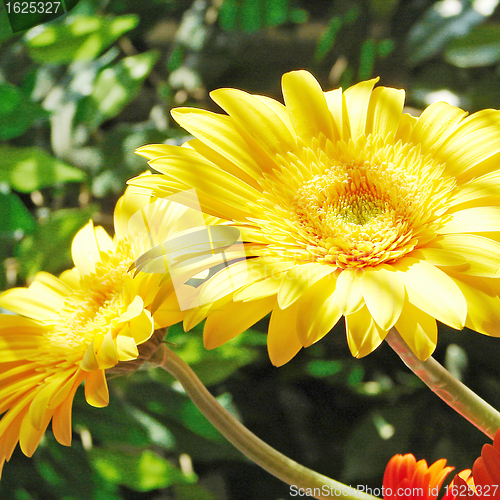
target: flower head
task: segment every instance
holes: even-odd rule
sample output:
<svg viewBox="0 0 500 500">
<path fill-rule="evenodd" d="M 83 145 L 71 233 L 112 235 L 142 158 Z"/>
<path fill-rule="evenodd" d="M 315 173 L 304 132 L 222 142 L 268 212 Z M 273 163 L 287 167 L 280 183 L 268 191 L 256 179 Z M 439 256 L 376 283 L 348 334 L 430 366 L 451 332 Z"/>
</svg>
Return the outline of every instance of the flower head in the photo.
<svg viewBox="0 0 500 500">
<path fill-rule="evenodd" d="M 285 74 L 282 82 L 285 106 L 272 99 L 233 89 L 219 89 L 210 94 L 227 115 L 189 108 L 173 109 L 172 116 L 196 138 L 181 147 L 165 145 L 144 146 L 138 150 L 161 175 L 131 179 L 130 184 L 160 197 L 195 187 L 203 212 L 229 220 L 240 231 L 247 247 L 248 280 L 235 293 L 222 271 L 203 284 L 202 296 L 214 305 L 191 312 L 185 319 L 186 328 L 208 316 L 204 333 L 206 347 L 219 346 L 272 311 L 267 345 L 272 362 L 281 366 L 299 351 L 321 339 L 344 315 L 349 348 L 356 358 L 371 353 L 382 341 L 393 326 L 422 361 L 431 355 L 437 343 L 437 320 L 458 330 L 466 326 L 487 335 L 499 335 L 500 307 L 497 278 L 500 271 L 500 169 L 500 111 L 486 110 L 471 115 L 444 102 L 431 105 L 417 118 L 403 113 L 404 90 L 375 86 L 376 80 L 361 82 L 348 89 L 324 92 L 311 74 L 302 70 Z M 232 263 L 237 271 L 242 262 Z"/>
<path fill-rule="evenodd" d="M 446 467 L 446 460 L 442 459 L 429 466 L 425 460 L 416 461 L 415 457 L 411 454 L 401 455 L 398 454 L 391 458 L 386 468 L 383 481 L 383 486 L 384 500 L 412 499 L 429 500 L 436 500 L 443 482 L 447 476 L 453 469 L 453 467 Z"/>
<path fill-rule="evenodd" d="M 500 497 L 500 430 L 496 433 L 493 444 L 494 445 L 486 444 L 482 447 L 481 455 L 474 463 L 472 471 L 476 496 L 483 499 L 489 498 L 498 500 Z"/>
<path fill-rule="evenodd" d="M 136 258 L 151 247 L 150 234 L 134 230 L 134 225 L 129 225 L 130 218 L 138 211 L 157 219 L 160 230 L 155 236 L 162 237 L 174 230 L 180 211 L 167 203 L 149 204 L 149 197 L 133 195 L 129 190 L 118 202 L 114 213 L 116 234 L 113 240 L 102 227 L 95 227 L 91 221 L 75 236 L 72 246 L 74 268 L 63 273 L 59 278 L 44 272 L 37 274 L 29 288 L 15 288 L 0 294 L 0 305 L 18 315 L 0 314 L 0 412 L 4 414 L 0 421 L 0 472 L 5 460 L 9 460 L 18 441 L 23 452 L 30 457 L 34 453 L 51 419 L 54 435 L 61 444 L 69 445 L 71 441 L 71 414 L 73 398 L 79 385 L 85 381 L 85 396 L 88 403 L 97 407 L 107 406 L 109 399 L 105 371 L 123 369 L 125 364 L 144 360 L 145 355 L 156 348 L 163 335 L 152 335 L 155 331 L 177 322 L 183 317 L 169 283 L 160 274 L 134 273 L 128 271 Z"/>
</svg>

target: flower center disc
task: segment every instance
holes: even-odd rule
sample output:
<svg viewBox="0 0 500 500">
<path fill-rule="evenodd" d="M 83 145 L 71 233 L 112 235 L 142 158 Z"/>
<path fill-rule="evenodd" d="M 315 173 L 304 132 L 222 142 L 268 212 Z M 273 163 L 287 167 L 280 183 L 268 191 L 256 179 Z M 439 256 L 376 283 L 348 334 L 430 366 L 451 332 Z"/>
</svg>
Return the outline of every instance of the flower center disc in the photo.
<svg viewBox="0 0 500 500">
<path fill-rule="evenodd" d="M 443 221 L 441 216 L 446 210 L 448 198 L 455 182 L 443 174 L 444 166 L 435 163 L 432 158 L 422 156 L 418 147 L 400 142 L 388 144 L 377 135 L 359 138 L 357 143 L 339 141 L 335 146 L 328 141 L 321 147 L 317 144 L 283 158 L 282 170 L 277 180 L 267 179 L 266 194 L 267 215 L 273 222 L 261 227 L 275 243 L 269 246 L 275 253 L 291 255 L 300 260 L 328 263 L 340 268 L 374 266 L 386 262 L 393 262 L 434 238 Z"/>
</svg>

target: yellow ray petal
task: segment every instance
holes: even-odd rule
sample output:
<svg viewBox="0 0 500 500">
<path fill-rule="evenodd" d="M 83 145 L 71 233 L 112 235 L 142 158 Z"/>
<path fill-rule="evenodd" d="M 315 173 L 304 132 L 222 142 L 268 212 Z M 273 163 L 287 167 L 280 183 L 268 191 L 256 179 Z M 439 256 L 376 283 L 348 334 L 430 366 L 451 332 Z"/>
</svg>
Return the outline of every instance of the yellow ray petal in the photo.
<svg viewBox="0 0 500 500">
<path fill-rule="evenodd" d="M 85 397 L 88 404 L 95 407 L 106 407 L 109 403 L 109 393 L 104 370 L 96 370 L 91 372 L 86 376 L 85 383 Z"/>
<path fill-rule="evenodd" d="M 490 200 L 497 200 L 500 195 L 500 171 L 495 170 L 472 180 L 468 182 L 458 186 L 456 192 L 452 197 L 449 203 L 454 212 L 456 206 L 463 208 L 469 208 L 462 205 L 472 202 L 483 205 L 494 205 L 497 203 L 486 203 Z"/>
<path fill-rule="evenodd" d="M 269 97 L 260 95 L 253 95 L 258 99 L 266 105 L 275 113 L 288 129 L 292 137 L 296 140 L 297 135 L 292 123 L 289 113 L 286 107 L 278 101 Z"/>
<path fill-rule="evenodd" d="M 398 142 L 400 140 L 404 143 L 410 142 L 410 138 L 414 128 L 418 122 L 418 118 L 415 117 L 407 113 L 401 115 L 398 126 L 395 136 L 395 142 Z"/>
<path fill-rule="evenodd" d="M 118 353 L 116 347 L 115 340 L 112 335 L 110 330 L 105 336 L 102 343 L 100 347 L 96 353 L 97 361 L 100 369 L 107 369 L 115 366 L 118 362 Z"/>
<path fill-rule="evenodd" d="M 278 296 L 278 303 L 281 309 L 285 309 L 295 302 L 305 292 L 315 283 L 326 275 L 335 271 L 336 267 L 317 263 L 305 263 L 307 264 L 296 265 L 286 272 L 280 285 Z"/>
<path fill-rule="evenodd" d="M 345 96 L 343 95 L 342 88 L 338 88 L 324 93 L 328 108 L 332 116 L 332 124 L 335 137 L 342 139 L 347 142 L 351 135 L 350 132 L 350 126 L 345 99 Z"/>
<path fill-rule="evenodd" d="M 85 371 L 90 372 L 94 371 L 99 369 L 99 365 L 96 354 L 94 344 L 94 339 L 89 345 L 84 355 L 80 364 L 80 368 Z"/>
<path fill-rule="evenodd" d="M 394 326 L 410 348 L 421 361 L 425 360 L 432 355 L 437 343 L 437 333 L 438 333 L 436 321 L 433 317 L 427 314 L 407 301 L 404 304 L 403 310 L 398 320 Z"/>
<path fill-rule="evenodd" d="M 404 104 L 405 96 L 404 90 L 399 90 L 391 88 L 381 87 L 377 87 L 372 91 L 368 107 L 366 126 L 365 134 L 378 134 L 383 137 L 387 137 L 390 133 L 394 134 L 399 124 Z"/>
<path fill-rule="evenodd" d="M 34 281 L 41 283 L 55 292 L 59 295 L 63 297 L 67 296 L 73 290 L 65 282 L 58 278 L 46 272 L 40 272 L 35 275 Z"/>
<path fill-rule="evenodd" d="M 154 311 L 155 329 L 163 328 L 177 323 L 183 320 L 185 313 L 179 309 L 179 305 L 176 294 L 171 294 L 167 299 L 163 301 L 160 307 Z"/>
<path fill-rule="evenodd" d="M 87 225 L 79 231 L 73 240 L 71 250 L 73 260 L 80 274 L 83 275 L 90 274 L 95 272 L 95 263 L 100 260 L 100 256 L 99 249 L 95 235 L 93 222 L 89 221 Z"/>
<path fill-rule="evenodd" d="M 355 269 L 348 268 L 342 271 L 337 279 L 336 298 L 339 307 L 342 314 L 351 314 L 363 307 L 364 301 L 359 280 Z"/>
<path fill-rule="evenodd" d="M 115 207 L 114 214 L 114 225 L 116 238 L 119 240 L 125 238 L 129 233 L 129 222 L 132 216 L 136 213 L 143 207 L 149 204 L 151 197 L 143 194 L 134 193 L 132 188 L 127 188 L 123 196 L 118 201 Z M 140 175 L 136 178 L 141 178 L 152 175 L 148 172 Z"/>
<path fill-rule="evenodd" d="M 37 320 L 45 321 L 46 320 L 56 320 L 59 316 L 59 309 L 54 309 L 53 304 L 45 302 L 45 298 L 33 293 L 30 289 L 22 288 L 15 288 L 6 291 L 0 294 L 0 306 L 15 313 Z"/>
<path fill-rule="evenodd" d="M 52 429 L 55 437 L 58 442 L 66 446 L 70 446 L 72 438 L 72 409 L 74 396 L 78 388 L 85 376 L 84 372 L 79 372 L 76 376 L 71 390 L 62 403 L 55 409 L 52 422 Z"/>
<path fill-rule="evenodd" d="M 32 425 L 29 415 L 25 415 L 22 421 L 19 437 L 19 442 L 21 450 L 26 456 L 31 457 L 35 451 L 39 444 L 53 415 L 53 410 L 47 412 L 41 425 L 40 429 L 35 429 Z"/>
<path fill-rule="evenodd" d="M 259 99 L 245 92 L 235 89 L 217 89 L 210 93 L 211 98 L 223 109 L 228 113 L 231 117 L 240 127 L 240 133 L 244 132 L 250 134 L 257 142 L 260 147 L 272 158 L 276 154 L 282 154 L 294 149 L 296 144 L 294 139 L 287 127 L 273 110 Z"/>
<path fill-rule="evenodd" d="M 416 144 L 421 144 L 424 155 L 431 151 L 435 151 L 457 127 L 461 120 L 466 117 L 467 113 L 460 109 L 443 102 L 438 102 L 426 108 L 418 118 L 418 120 L 408 140 Z"/>
<path fill-rule="evenodd" d="M 116 250 L 116 246 L 112 239 L 103 227 L 97 226 L 94 230 L 97 243 L 98 247 L 101 252 L 113 252 Z"/>
<path fill-rule="evenodd" d="M 41 429 L 47 413 L 50 409 L 49 406 L 49 402 L 55 395 L 66 384 L 73 373 L 71 372 L 63 372 L 55 375 L 52 380 L 43 382 L 45 384 L 39 387 L 33 400 L 30 405 L 29 412 L 29 419 L 34 429 L 39 430 Z"/>
<path fill-rule="evenodd" d="M 360 82 L 347 89 L 344 93 L 350 124 L 351 137 L 354 141 L 364 134 L 366 129 L 368 110 L 372 92 L 374 85 L 378 82 L 379 78 L 375 78 L 370 80 Z"/>
<path fill-rule="evenodd" d="M 419 260 L 424 260 L 430 264 L 440 267 L 463 266 L 467 264 L 467 259 L 463 256 L 453 250 L 442 248 L 438 242 L 444 236 L 438 236 L 426 247 L 422 247 L 409 253 L 408 256 Z"/>
<path fill-rule="evenodd" d="M 447 274 L 424 261 L 418 261 L 412 258 L 404 258 L 391 265 L 398 270 L 407 291 L 409 300 L 413 305 L 442 322 L 456 329 L 463 329 L 467 313 L 467 305 L 464 297 L 457 285 Z"/>
<path fill-rule="evenodd" d="M 395 323 L 401 313 L 405 298 L 405 288 L 400 278 L 396 272 L 388 266 L 379 266 L 376 268 L 366 268 L 364 273 L 361 278 L 361 290 L 367 307 L 374 320 L 383 330 L 388 331 Z"/>
<path fill-rule="evenodd" d="M 293 304 L 285 310 L 281 310 L 278 305 L 275 306 L 271 315 L 268 334 L 268 351 L 270 359 L 273 365 L 278 366 L 282 366 L 293 358 L 302 347 L 297 335 L 296 326 L 296 317 L 297 309 L 296 304 Z"/>
<path fill-rule="evenodd" d="M 476 207 L 466 209 L 450 214 L 449 219 L 437 232 L 439 234 L 474 233 L 489 232 L 500 231 L 500 207 Z"/>
<path fill-rule="evenodd" d="M 328 333 L 338 321 L 342 315 L 335 296 L 336 280 L 334 274 L 329 274 L 309 288 L 300 298 L 297 302 L 297 334 L 302 346 L 307 347 L 315 343 Z"/>
<path fill-rule="evenodd" d="M 353 313 L 346 316 L 345 317 L 347 341 L 352 355 L 357 358 L 363 357 L 374 351 L 381 343 L 388 333 L 383 330 L 374 322 L 372 317 L 366 306 Z"/>
<path fill-rule="evenodd" d="M 241 165 L 231 160 L 231 156 L 227 154 L 225 156 L 221 153 L 212 149 L 204 142 L 198 139 L 191 139 L 188 143 L 191 148 L 196 152 L 206 158 L 211 162 L 216 165 L 224 171 L 240 179 L 251 187 L 260 191 L 261 189 L 260 185 L 258 181 L 262 176 L 262 172 L 253 159 L 251 160 L 251 164 L 255 164 L 250 170 L 247 166 Z M 247 145 L 244 146 L 249 149 Z M 248 174 L 249 170 L 251 175 Z"/>
<path fill-rule="evenodd" d="M 119 362 L 133 360 L 138 358 L 139 352 L 137 346 L 136 341 L 131 337 L 120 334 L 116 339 L 116 345 L 118 356 Z"/>
<path fill-rule="evenodd" d="M 246 330 L 252 326 L 258 321 L 271 312 L 276 303 L 275 297 L 267 297 L 267 298 L 251 301 L 246 303 L 238 302 L 230 302 L 215 311 L 209 315 L 205 324 L 203 335 L 204 344 L 207 349 L 212 349 L 218 347 Z"/>
<path fill-rule="evenodd" d="M 467 319 L 465 325 L 469 328 L 484 334 L 496 337 L 500 337 L 500 299 L 497 292 L 490 286 L 491 280 L 487 280 L 471 276 L 465 276 L 462 274 L 450 272 L 450 276 L 459 287 L 467 302 Z"/>
<path fill-rule="evenodd" d="M 255 160 L 247 144 L 241 136 L 236 130 L 230 118 L 226 116 L 192 108 L 178 108 L 171 111 L 173 118 L 184 128 L 194 136 L 213 150 L 227 159 L 250 178 L 257 180 L 261 177 L 262 173 L 261 169 Z M 147 146 L 146 146 L 136 151 L 141 155 Z"/>
<path fill-rule="evenodd" d="M 466 259 L 466 266 L 461 266 L 460 272 L 474 276 L 491 277 L 499 277 L 500 273 L 500 243 L 494 241 L 488 238 L 482 236 L 469 234 L 449 234 L 440 236 L 430 243 L 450 251 Z"/>
<path fill-rule="evenodd" d="M 77 269 L 73 268 L 74 269 L 67 270 L 62 273 L 61 274 L 59 278 L 61 281 L 71 289 L 75 289 L 79 287 L 80 281 L 80 275 Z"/>
<path fill-rule="evenodd" d="M 497 138 L 500 132 L 500 114 L 497 110 L 482 110 L 463 119 L 457 127 L 444 140 L 436 153 L 436 161 L 447 164 L 447 172 L 460 176 L 471 169 L 475 170 L 475 166 L 486 160 L 498 155 L 500 148 L 498 144 Z"/>
<path fill-rule="evenodd" d="M 283 278 L 284 274 L 278 275 L 280 276 L 262 279 L 241 288 L 234 295 L 234 300 L 241 301 L 245 301 L 254 300 L 267 297 L 273 295 L 277 295 L 279 289 Z"/>
<path fill-rule="evenodd" d="M 329 110 L 325 97 L 319 84 L 313 76 L 308 71 L 293 71 L 283 75 L 282 80 L 282 86 L 285 103 L 295 130 L 300 137 L 306 141 L 310 141 L 314 138 L 319 138 L 322 134 L 333 142 L 339 138 L 334 132 L 332 120 L 332 116 Z"/>
</svg>

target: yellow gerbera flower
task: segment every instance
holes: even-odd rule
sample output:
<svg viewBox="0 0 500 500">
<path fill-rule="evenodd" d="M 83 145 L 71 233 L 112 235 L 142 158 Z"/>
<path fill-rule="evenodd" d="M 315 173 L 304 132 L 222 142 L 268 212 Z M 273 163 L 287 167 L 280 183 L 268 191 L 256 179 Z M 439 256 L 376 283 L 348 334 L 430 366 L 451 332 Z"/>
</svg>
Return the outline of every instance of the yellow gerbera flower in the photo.
<svg viewBox="0 0 500 500">
<path fill-rule="evenodd" d="M 166 202 L 151 204 L 148 197 L 134 195 L 129 190 L 118 202 L 114 215 L 116 233 L 113 240 L 102 227 L 95 227 L 91 221 L 74 237 L 72 251 L 75 268 L 65 272 L 58 278 L 45 272 L 38 273 L 29 288 L 15 288 L 0 294 L 0 306 L 19 315 L 0 314 L 0 413 L 5 413 L 0 421 L 0 473 L 5 461 L 9 460 L 18 441 L 23 452 L 29 457 L 34 453 L 51 419 L 54 435 L 61 444 L 71 445 L 71 413 L 73 397 L 79 385 L 85 380 L 85 398 L 90 405 L 101 407 L 108 405 L 109 396 L 105 373 L 107 369 L 124 370 L 124 363 L 140 360 L 157 346 L 163 335 L 153 335 L 154 331 L 180 321 L 183 316 L 171 287 L 161 274 L 129 273 L 133 260 L 150 248 L 152 234 L 160 240 L 175 230 L 175 224 L 184 207 L 171 206 Z M 136 227 L 128 221 L 137 211 L 151 220 L 156 218 L 158 232 L 135 231 Z"/>
<path fill-rule="evenodd" d="M 173 118 L 196 138 L 183 146 L 153 145 L 140 148 L 138 153 L 150 159 L 150 166 L 164 174 L 132 179 L 129 183 L 157 197 L 195 187 L 203 211 L 230 220 L 241 232 L 243 240 L 253 244 L 247 251 L 248 278 L 245 286 L 233 293 L 222 271 L 205 283 L 200 295 L 214 304 L 191 312 L 185 320 L 188 326 L 208 315 L 204 333 L 206 346 L 212 348 L 230 339 L 271 311 L 268 339 L 269 354 L 274 365 L 286 363 L 303 347 L 320 340 L 344 315 L 348 344 L 353 355 L 359 358 L 375 350 L 393 326 L 422 361 L 431 355 L 437 343 L 437 320 L 458 330 L 466 326 L 487 335 L 500 335 L 500 300 L 497 295 L 500 264 L 500 187 L 500 111 L 486 110 L 467 116 L 467 112 L 442 102 L 431 105 L 417 118 L 403 113 L 404 90 L 374 86 L 377 80 L 364 81 L 349 88 L 323 92 L 315 78 L 305 70 L 284 74 L 282 82 L 285 106 L 272 99 L 233 89 L 218 89 L 210 95 L 228 116 L 190 108 L 173 109 Z"/>
</svg>

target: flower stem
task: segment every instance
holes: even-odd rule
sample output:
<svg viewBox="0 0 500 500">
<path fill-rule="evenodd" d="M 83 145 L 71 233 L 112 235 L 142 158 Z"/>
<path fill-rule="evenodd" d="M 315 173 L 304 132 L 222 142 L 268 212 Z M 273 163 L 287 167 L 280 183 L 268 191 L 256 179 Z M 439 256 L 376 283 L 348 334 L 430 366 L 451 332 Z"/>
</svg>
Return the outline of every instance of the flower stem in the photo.
<svg viewBox="0 0 500 500">
<path fill-rule="evenodd" d="M 500 426 L 500 413 L 447 371 L 444 367 L 431 357 L 425 361 L 420 361 L 393 327 L 388 333 L 386 340 L 391 347 L 400 357 L 407 366 L 434 392 L 451 407 L 489 437 L 493 439 L 497 430 Z"/>
<path fill-rule="evenodd" d="M 330 500 L 334 497 L 338 498 L 362 500 L 374 500 L 378 498 L 333 480 L 299 464 L 280 453 L 265 443 L 252 433 L 219 404 L 217 400 L 212 396 L 188 365 L 163 343 L 163 362 L 159 365 L 173 376 L 183 387 L 187 394 L 204 415 L 219 431 L 226 439 L 251 460 L 264 469 L 289 485 L 295 487 L 295 494 L 300 489 L 304 490 L 306 494 L 320 500 Z"/>
</svg>

